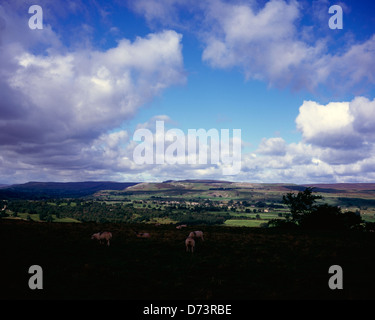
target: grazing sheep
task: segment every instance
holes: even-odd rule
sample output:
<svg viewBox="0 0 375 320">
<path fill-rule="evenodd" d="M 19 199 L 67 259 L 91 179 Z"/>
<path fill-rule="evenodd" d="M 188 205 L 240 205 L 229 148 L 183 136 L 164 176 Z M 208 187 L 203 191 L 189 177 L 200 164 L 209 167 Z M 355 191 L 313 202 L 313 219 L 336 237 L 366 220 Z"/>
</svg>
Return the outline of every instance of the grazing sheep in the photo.
<svg viewBox="0 0 375 320">
<path fill-rule="evenodd" d="M 131 229 L 138 238 L 149 238 L 151 237 L 150 233 L 145 233 L 147 232 L 140 233 L 131 228 Z"/>
<path fill-rule="evenodd" d="M 93 234 L 91 238 L 92 240 L 94 239 L 98 240 L 100 244 L 107 243 L 107 246 L 110 246 L 110 241 L 112 238 L 112 234 L 111 232 L 103 231 L 105 232 L 100 232 Z"/>
<path fill-rule="evenodd" d="M 190 252 L 189 251 L 193 253 L 194 251 L 195 244 L 195 240 L 193 238 L 189 236 L 190 237 L 186 238 L 185 243 L 186 248 L 186 252 Z"/>
<path fill-rule="evenodd" d="M 192 231 L 191 233 L 190 231 L 189 237 L 196 239 L 200 238 L 203 242 L 204 241 L 203 234 L 203 232 L 201 231 Z"/>
<path fill-rule="evenodd" d="M 140 233 L 136 232 L 136 236 L 139 238 L 149 238 L 151 237 L 150 233 Z"/>
<path fill-rule="evenodd" d="M 185 227 L 187 227 L 187 225 L 185 224 L 181 225 L 176 226 L 176 229 L 181 229 Z"/>
</svg>

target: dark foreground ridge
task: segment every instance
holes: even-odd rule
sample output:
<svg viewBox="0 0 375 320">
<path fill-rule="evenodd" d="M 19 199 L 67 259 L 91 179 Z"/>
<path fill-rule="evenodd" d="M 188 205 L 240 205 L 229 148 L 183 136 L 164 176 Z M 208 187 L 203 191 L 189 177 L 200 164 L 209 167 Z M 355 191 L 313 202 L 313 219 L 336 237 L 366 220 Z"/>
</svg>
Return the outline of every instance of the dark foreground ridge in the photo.
<svg viewBox="0 0 375 320">
<path fill-rule="evenodd" d="M 0 299 L 110 299 L 145 300 L 238 300 L 257 299 L 375 299 L 375 293 L 375 233 L 288 230 L 253 228 L 240 228 L 217 226 L 198 226 L 176 229 L 174 225 L 127 224 L 67 223 L 41 223 L 2 219 L 0 223 L 1 281 Z M 328 271 L 331 265 L 339 265 L 343 270 L 343 290 L 331 290 L 327 284 L 331 276 Z M 28 283 L 31 276 L 28 272 L 31 265 L 39 265 L 43 270 L 43 289 L 30 290 Z M 204 241 L 197 241 L 194 254 L 186 252 L 184 242 L 189 232 L 201 229 L 204 233 Z M 92 233 L 109 230 L 113 235 L 110 246 L 100 245 L 91 238 Z M 138 238 L 133 231 L 150 232 L 151 238 Z"/>
</svg>

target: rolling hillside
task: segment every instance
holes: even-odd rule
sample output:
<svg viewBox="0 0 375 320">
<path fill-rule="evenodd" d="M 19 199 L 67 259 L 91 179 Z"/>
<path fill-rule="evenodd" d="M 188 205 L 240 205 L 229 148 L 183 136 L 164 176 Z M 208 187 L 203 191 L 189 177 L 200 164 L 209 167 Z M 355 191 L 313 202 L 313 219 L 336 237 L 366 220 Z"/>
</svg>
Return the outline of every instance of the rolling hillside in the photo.
<svg viewBox="0 0 375 320">
<path fill-rule="evenodd" d="M 0 189 L 0 200 L 37 200 L 48 201 L 48 199 L 81 199 L 85 201 L 95 201 L 91 204 L 87 203 L 91 210 L 83 210 L 79 201 L 75 210 L 72 203 L 70 213 L 64 206 L 64 202 L 52 208 L 52 204 L 48 204 L 51 215 L 62 213 L 67 217 L 76 219 L 93 220 L 93 209 L 96 213 L 101 212 L 94 220 L 98 221 L 115 220 L 147 221 L 158 223 L 175 223 L 190 220 L 196 218 L 196 222 L 210 219 L 211 223 L 215 221 L 225 221 L 225 224 L 240 226 L 259 226 L 271 219 L 283 217 L 288 212 L 288 208 L 282 203 L 282 198 L 286 193 L 302 191 L 307 187 L 314 187 L 316 192 L 324 198 L 319 202 L 341 207 L 343 211 L 359 212 L 364 220 L 371 222 L 375 222 L 375 184 L 313 184 L 300 185 L 277 183 L 273 184 L 208 180 L 170 180 L 158 183 L 115 182 L 97 181 L 60 183 L 62 182 L 31 182 L 23 184 L 10 186 Z M 31 206 L 26 204 L 17 213 L 32 214 L 35 210 L 39 212 L 41 207 L 31 211 L 26 209 Z M 10 216 L 14 215 L 14 211 L 8 208 L 5 212 Z M 99 205 L 105 206 L 108 210 L 104 212 Z M 126 219 L 125 212 L 130 216 Z"/>
<path fill-rule="evenodd" d="M 24 184 L 20 184 L 8 186 L 0 190 L 0 198 L 7 199 L 17 198 L 26 199 L 55 198 L 77 198 L 91 195 L 100 190 L 122 190 L 138 183 L 128 182 L 123 183 L 119 182 L 95 181 L 89 181 L 87 182 L 29 182 Z"/>
</svg>

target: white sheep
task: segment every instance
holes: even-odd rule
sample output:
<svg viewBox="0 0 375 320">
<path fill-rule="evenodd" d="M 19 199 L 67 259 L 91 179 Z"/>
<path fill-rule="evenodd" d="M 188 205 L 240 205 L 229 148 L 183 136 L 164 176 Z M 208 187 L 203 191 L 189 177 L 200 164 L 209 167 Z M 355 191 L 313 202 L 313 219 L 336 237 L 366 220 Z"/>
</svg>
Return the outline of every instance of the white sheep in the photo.
<svg viewBox="0 0 375 320">
<path fill-rule="evenodd" d="M 100 244 L 104 244 L 102 243 L 106 242 L 108 247 L 109 245 L 110 247 L 110 241 L 112 238 L 112 234 L 111 232 L 103 231 L 105 232 L 100 232 L 93 234 L 91 238 L 92 240 L 94 239 L 98 240 Z"/>
<path fill-rule="evenodd" d="M 186 248 L 186 252 L 190 252 L 189 251 L 193 253 L 194 251 L 195 244 L 195 240 L 193 238 L 189 236 L 190 237 L 186 238 L 185 243 Z"/>
<path fill-rule="evenodd" d="M 181 225 L 176 226 L 176 229 L 181 229 L 185 227 L 187 227 L 187 225 L 185 224 Z"/>
<path fill-rule="evenodd" d="M 151 234 L 146 232 L 139 233 L 139 232 L 134 230 L 134 229 L 131 228 L 131 229 L 138 238 L 150 238 L 151 236 Z"/>
<path fill-rule="evenodd" d="M 201 231 L 192 231 L 191 233 L 190 231 L 189 237 L 192 238 L 196 239 L 200 238 L 203 242 L 204 241 L 203 234 L 203 232 Z"/>
<path fill-rule="evenodd" d="M 150 233 L 140 233 L 136 232 L 136 236 L 139 238 L 149 238 L 151 237 Z"/>
</svg>

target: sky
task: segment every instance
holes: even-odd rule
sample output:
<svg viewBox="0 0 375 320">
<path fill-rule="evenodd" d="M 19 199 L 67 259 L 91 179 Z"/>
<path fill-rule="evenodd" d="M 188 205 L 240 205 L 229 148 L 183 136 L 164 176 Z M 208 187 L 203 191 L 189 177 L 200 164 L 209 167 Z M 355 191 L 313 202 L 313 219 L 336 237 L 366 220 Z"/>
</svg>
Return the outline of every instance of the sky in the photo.
<svg viewBox="0 0 375 320">
<path fill-rule="evenodd" d="M 375 182 L 375 5 L 374 1 L 284 0 L 210 0 L 204 1 L 182 0 L 140 0 L 136 1 L 64 0 L 1 0 L 0 9 L 0 184 L 24 183 L 30 181 L 116 181 L 149 182 L 184 179 L 211 179 L 261 183 L 318 183 Z M 200 130 L 217 133 L 205 142 L 191 133 Z M 208 151 L 206 161 L 198 162 L 205 146 Z M 188 147 L 193 138 L 196 144 L 193 150 Z M 157 131 L 158 124 L 163 124 L 163 134 Z M 32 5 L 38 5 L 41 10 L 29 10 Z M 335 5 L 342 9 L 333 11 L 328 9 Z M 189 151 L 195 160 L 189 163 Z M 225 132 L 229 132 L 229 139 L 225 140 Z"/>
</svg>

